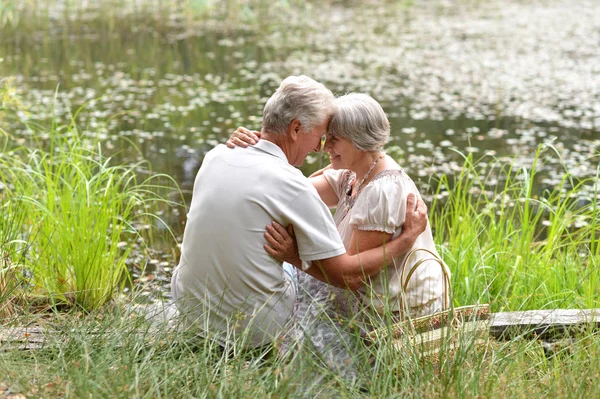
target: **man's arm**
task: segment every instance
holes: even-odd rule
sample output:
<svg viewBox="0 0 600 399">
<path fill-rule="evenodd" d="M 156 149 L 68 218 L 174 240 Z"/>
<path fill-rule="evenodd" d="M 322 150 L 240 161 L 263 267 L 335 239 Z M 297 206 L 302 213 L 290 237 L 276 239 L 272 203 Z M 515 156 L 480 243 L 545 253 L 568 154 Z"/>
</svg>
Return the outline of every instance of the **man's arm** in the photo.
<svg viewBox="0 0 600 399">
<path fill-rule="evenodd" d="M 362 287 L 368 279 L 381 271 L 390 261 L 390 259 L 397 257 L 407 252 L 413 247 L 414 243 L 420 232 L 413 230 L 404 229 L 399 237 L 380 246 L 352 255 L 347 253 L 336 257 L 311 262 L 311 267 L 304 271 L 320 280 L 332 285 L 342 288 L 354 291 Z"/>
<path fill-rule="evenodd" d="M 312 262 L 310 267 L 304 271 L 316 278 L 329 284 L 345 289 L 356 290 L 363 286 L 366 279 L 378 273 L 387 264 L 389 260 L 409 251 L 413 246 L 416 239 L 425 229 L 427 225 L 427 207 L 421 200 L 417 200 L 414 194 L 409 194 L 407 200 L 407 212 L 401 235 L 397 239 L 383 243 L 384 236 L 381 238 L 383 245 L 353 255 L 345 254 Z M 293 232 L 293 228 L 288 226 L 287 231 L 280 225 L 268 226 L 265 235 L 268 243 L 264 249 L 270 254 L 275 256 L 281 253 L 282 249 L 286 244 L 282 244 Z M 285 259 L 301 269 L 302 263 L 296 252 L 295 257 Z"/>
</svg>

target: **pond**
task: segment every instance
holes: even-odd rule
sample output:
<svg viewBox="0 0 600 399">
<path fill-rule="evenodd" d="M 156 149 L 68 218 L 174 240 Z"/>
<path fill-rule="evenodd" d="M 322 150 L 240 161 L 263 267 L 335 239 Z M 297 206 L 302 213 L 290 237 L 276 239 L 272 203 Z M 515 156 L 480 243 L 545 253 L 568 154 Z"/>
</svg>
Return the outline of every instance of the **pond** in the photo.
<svg viewBox="0 0 600 399">
<path fill-rule="evenodd" d="M 249 27 L 231 25 L 228 19 L 213 27 L 202 21 L 186 22 L 178 9 L 173 10 L 167 21 L 145 20 L 141 11 L 112 18 L 103 7 L 73 6 L 72 14 L 52 8 L 53 2 L 40 2 L 49 9 L 28 29 L 5 29 L 1 39 L 0 76 L 8 77 L 29 108 L 31 119 L 50 118 L 54 112 L 62 120 L 86 104 L 77 121 L 87 133 L 106 137 L 108 147 L 131 148 L 116 138 L 129 136 L 141 151 L 141 156 L 151 160 L 155 170 L 172 174 L 185 185 L 190 183 L 202 154 L 240 125 L 258 129 L 263 103 L 286 75 L 304 73 L 324 82 L 335 92 L 366 91 L 383 104 L 392 122 L 394 148 L 411 175 L 425 176 L 452 157 L 452 149 L 512 157 L 525 166 L 539 143 L 551 142 L 559 148 L 569 167 L 596 153 L 600 145 L 600 32 L 597 17 L 600 5 L 589 1 L 510 2 L 404 2 L 380 5 L 370 2 L 335 2 L 324 6 L 276 5 L 289 13 L 298 13 L 299 22 L 286 27 L 285 15 L 272 18 L 268 26 L 257 26 L 256 16 Z M 24 18 L 34 12 L 26 9 L 12 12 Z"/>
<path fill-rule="evenodd" d="M 323 82 L 337 94 L 355 91 L 368 93 L 383 104 L 392 125 L 392 139 L 387 149 L 417 182 L 423 191 L 429 191 L 430 177 L 437 173 L 457 174 L 464 154 L 505 160 L 517 167 L 529 167 L 538 146 L 545 143 L 555 147 L 544 158 L 537 190 L 555 186 L 567 169 L 580 179 L 598 177 L 598 156 L 600 149 L 600 19 L 600 3 L 586 0 L 564 1 L 386 1 L 271 2 L 231 0 L 225 2 L 129 1 L 123 5 L 111 1 L 95 4 L 48 1 L 0 4 L 0 75 L 7 80 L 28 112 L 21 112 L 23 120 L 66 122 L 82 107 L 76 121 L 85 135 L 101 137 L 107 149 L 123 161 L 150 160 L 154 172 L 170 174 L 188 194 L 204 154 L 240 125 L 259 130 L 262 107 L 284 76 L 303 73 Z M 327 161 L 322 154 L 313 154 L 302 169 L 306 174 Z M 28 131 L 16 125 L 9 132 L 27 139 Z"/>
</svg>

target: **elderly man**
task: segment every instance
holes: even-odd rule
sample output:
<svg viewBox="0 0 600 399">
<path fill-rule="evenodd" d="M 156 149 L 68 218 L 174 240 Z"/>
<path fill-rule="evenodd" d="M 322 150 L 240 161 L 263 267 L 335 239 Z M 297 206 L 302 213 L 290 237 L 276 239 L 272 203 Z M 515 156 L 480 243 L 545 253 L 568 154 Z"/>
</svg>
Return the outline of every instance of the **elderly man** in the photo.
<svg viewBox="0 0 600 399">
<path fill-rule="evenodd" d="M 411 196 L 402 236 L 381 246 L 354 256 L 347 255 L 328 208 L 320 199 L 315 189 L 295 166 L 301 166 L 309 152 L 320 150 L 322 137 L 326 131 L 334 100 L 333 94 L 321 84 L 305 76 L 286 78 L 264 107 L 261 139 L 253 148 L 232 150 L 221 144 L 207 154 L 195 180 L 192 201 L 183 239 L 181 259 L 172 279 L 172 294 L 187 324 L 197 326 L 203 336 L 215 338 L 222 344 L 234 340 L 248 347 L 258 347 L 272 342 L 283 330 L 292 313 L 296 295 L 292 273 L 287 273 L 281 263 L 270 257 L 263 247 L 266 226 L 274 221 L 284 226 L 293 225 L 299 254 L 309 274 L 326 278 L 331 284 L 341 287 L 354 286 L 380 271 L 385 259 L 407 252 L 426 225 L 426 208 L 421 201 L 415 211 L 415 200 Z"/>
</svg>

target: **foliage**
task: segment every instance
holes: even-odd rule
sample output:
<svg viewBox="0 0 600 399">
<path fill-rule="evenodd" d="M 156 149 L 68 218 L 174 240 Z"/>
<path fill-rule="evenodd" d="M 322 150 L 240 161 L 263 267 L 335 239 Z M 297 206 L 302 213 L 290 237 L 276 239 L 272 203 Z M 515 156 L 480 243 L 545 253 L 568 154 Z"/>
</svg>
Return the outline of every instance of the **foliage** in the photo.
<svg viewBox="0 0 600 399">
<path fill-rule="evenodd" d="M 439 178 L 438 195 L 431 208 L 431 221 L 436 233 L 436 242 L 441 244 L 442 255 L 453 273 L 453 284 L 457 302 L 461 304 L 490 303 L 495 310 L 516 310 L 550 308 L 587 307 L 598 307 L 598 289 L 593 282 L 600 281 L 600 202 L 598 180 L 600 176 L 600 168 L 595 178 L 579 180 L 566 169 L 559 185 L 538 195 L 533 191 L 544 154 L 555 150 L 551 147 L 540 146 L 529 168 L 515 170 L 510 162 L 493 161 L 487 175 L 483 175 L 485 158 L 475 161 L 471 155 L 464 157 L 464 165 L 459 175 L 454 177 L 444 175 Z"/>
<path fill-rule="evenodd" d="M 546 354 L 539 342 L 517 339 L 504 343 L 488 342 L 476 347 L 469 336 L 461 349 L 444 354 L 437 364 L 419 360 L 419 347 L 398 353 L 389 342 L 352 353 L 355 362 L 364 365 L 359 381 L 344 380 L 325 366 L 309 346 L 295 347 L 284 357 L 266 359 L 266 352 L 248 356 L 235 344 L 224 353 L 213 344 L 170 328 L 154 330 L 141 318 L 105 303 L 129 276 L 124 262 L 130 252 L 130 241 L 139 237 L 138 223 L 153 225 L 152 204 L 161 200 L 155 177 L 143 181 L 147 164 L 115 165 L 98 140 L 83 135 L 74 123 L 56 127 L 56 122 L 47 128 L 26 124 L 18 140 L 4 131 L 0 155 L 0 314 L 22 290 L 52 304 L 73 304 L 90 310 L 90 315 L 58 314 L 51 321 L 35 320 L 59 338 L 38 351 L 8 351 L 0 353 L 0 394 L 21 392 L 34 397 L 237 397 L 241 396 L 310 397 L 599 397 L 597 380 L 600 375 L 600 345 L 597 333 L 585 332 L 556 354 Z M 568 307 L 597 307 L 600 258 L 598 192 L 599 173 L 592 179 L 581 181 L 568 169 L 557 187 L 538 194 L 534 188 L 541 174 L 544 156 L 554 148 L 540 147 L 530 167 L 517 169 L 511 161 L 465 156 L 461 174 L 438 176 L 438 198 L 430 208 L 440 252 L 452 270 L 456 305 L 489 302 L 495 310 Z M 69 45 L 74 38 L 104 37 L 147 36 L 159 44 L 150 47 L 141 42 L 131 61 L 123 62 L 135 72 L 142 63 L 140 48 L 166 65 L 181 63 L 178 58 L 154 57 L 154 49 L 172 48 L 181 29 L 190 36 L 206 30 L 251 29 L 258 34 L 276 25 L 271 19 L 301 26 L 307 32 L 306 19 L 291 17 L 291 11 L 305 11 L 312 2 L 248 0 L 150 0 L 138 2 L 0 1 L 0 28 L 10 44 L 32 41 L 56 50 L 58 44 L 43 37 L 63 38 L 62 50 L 76 60 L 96 61 L 88 46 L 73 52 Z M 15 98 L 13 90 L 0 90 L 0 118 L 17 118 L 24 107 Z M 16 317 L 11 313 L 13 323 L 25 325 L 32 316 Z M 97 7 L 99 17 L 89 18 L 86 7 Z M 129 46 L 108 48 L 118 54 L 127 53 Z M 411 8 L 412 1 L 401 1 L 396 7 Z M 300 41 L 310 46 L 308 36 L 299 35 Z M 198 107 L 206 119 L 209 107 Z M 203 56 L 207 51 L 188 46 Z M 103 38 L 91 45 L 100 48 Z"/>
<path fill-rule="evenodd" d="M 6 201 L 3 192 L 3 188 L 0 184 L 0 320 L 8 318 L 13 314 L 12 300 L 18 285 L 18 280 L 16 271 L 21 263 L 28 247 L 26 242 L 20 239 L 20 227 L 22 223 L 23 214 L 19 211 L 22 202 L 17 199 L 13 201 Z"/>
<path fill-rule="evenodd" d="M 6 135 L 0 161 L 0 184 L 4 189 L 4 207 L 12 211 L 3 213 L 3 221 L 10 226 L 12 234 L 18 236 L 30 246 L 23 273 L 27 281 L 23 283 L 31 289 L 31 294 L 52 305 L 63 304 L 76 305 L 88 310 L 97 308 L 110 299 L 117 289 L 127 281 L 128 273 L 125 262 L 131 250 L 129 242 L 138 235 L 135 223 L 148 223 L 149 218 L 160 221 L 151 211 L 156 203 L 164 200 L 159 194 L 162 188 L 158 183 L 162 175 L 155 175 L 140 181 L 139 174 L 146 171 L 144 163 L 125 165 L 113 165 L 111 158 L 104 155 L 98 138 L 86 139 L 79 134 L 75 123 L 65 126 L 53 126 L 50 130 L 28 125 L 33 138 L 29 144 L 19 146 Z"/>
<path fill-rule="evenodd" d="M 28 243 L 20 241 L 20 227 L 23 215 L 19 211 L 21 205 L 21 201 L 18 197 L 11 201 L 7 200 L 6 189 L 5 184 L 0 181 L 0 320 L 11 316 L 12 312 L 12 308 L 11 299 L 17 286 L 17 279 L 15 273 L 16 265 L 21 261 Z M 12 106 L 14 102 L 11 95 L 10 87 L 2 80 L 0 80 L 0 123 L 6 109 Z M 7 148 L 0 148 L 0 155 L 5 152 Z M 0 134 L 6 138 L 6 133 L 0 129 Z"/>
<path fill-rule="evenodd" d="M 266 22 L 273 18 L 281 18 L 283 13 L 292 13 L 292 3 L 296 12 L 310 6 L 304 2 L 284 0 L 273 1 L 259 0 L 228 0 L 224 1 L 206 0 L 146 0 L 138 2 L 125 2 L 110 0 L 94 3 L 48 0 L 28 0 L 24 1 L 4 0 L 0 3 L 0 28 L 16 35 L 33 34 L 41 29 L 50 31 L 58 21 L 68 30 L 64 33 L 78 34 L 87 30 L 85 25 L 94 24 L 98 30 L 113 34 L 120 30 L 127 31 L 131 28 L 138 29 L 137 23 L 129 27 L 121 20 L 136 21 L 143 21 L 146 26 L 150 22 L 159 31 L 166 31 L 172 29 L 175 21 L 182 22 L 186 30 L 202 29 L 217 30 L 228 30 L 244 28 L 265 28 Z M 96 13 L 98 17 L 93 19 L 89 18 L 90 13 Z M 212 22 L 219 21 L 218 25 Z M 163 17 L 169 14 L 169 18 Z"/>
</svg>

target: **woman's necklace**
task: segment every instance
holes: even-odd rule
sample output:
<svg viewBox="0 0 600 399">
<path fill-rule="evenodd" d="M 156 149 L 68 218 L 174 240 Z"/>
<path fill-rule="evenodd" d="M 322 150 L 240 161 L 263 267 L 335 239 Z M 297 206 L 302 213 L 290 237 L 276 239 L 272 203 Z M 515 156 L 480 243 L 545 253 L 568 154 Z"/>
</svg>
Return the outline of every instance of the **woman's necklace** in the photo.
<svg viewBox="0 0 600 399">
<path fill-rule="evenodd" d="M 353 191 L 353 194 L 356 195 L 359 191 L 361 187 L 372 172 L 377 164 L 385 155 L 386 154 L 383 154 L 377 158 L 371 165 L 369 169 L 362 179 L 358 182 Z"/>
</svg>

